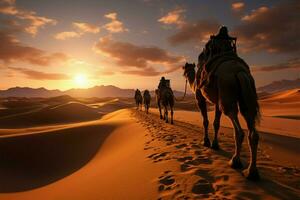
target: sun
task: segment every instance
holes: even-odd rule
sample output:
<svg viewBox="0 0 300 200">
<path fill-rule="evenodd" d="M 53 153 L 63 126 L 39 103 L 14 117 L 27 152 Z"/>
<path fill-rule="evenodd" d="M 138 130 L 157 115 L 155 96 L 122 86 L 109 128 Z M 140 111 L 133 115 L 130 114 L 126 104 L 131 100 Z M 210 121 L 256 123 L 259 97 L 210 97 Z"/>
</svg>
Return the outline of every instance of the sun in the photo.
<svg viewBox="0 0 300 200">
<path fill-rule="evenodd" d="M 74 79 L 74 81 L 77 87 L 86 87 L 88 84 L 87 76 L 84 74 L 76 74 L 73 79 Z"/>
</svg>

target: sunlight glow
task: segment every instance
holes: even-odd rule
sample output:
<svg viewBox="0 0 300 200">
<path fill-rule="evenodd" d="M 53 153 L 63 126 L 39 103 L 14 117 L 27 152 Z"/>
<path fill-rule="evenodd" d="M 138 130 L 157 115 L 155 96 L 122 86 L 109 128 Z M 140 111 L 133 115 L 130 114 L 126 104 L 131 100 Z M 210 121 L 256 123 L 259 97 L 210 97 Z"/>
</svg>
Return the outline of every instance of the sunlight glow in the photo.
<svg viewBox="0 0 300 200">
<path fill-rule="evenodd" d="M 74 76 L 74 80 L 75 84 L 77 87 L 82 87 L 80 88 L 86 87 L 88 86 L 88 82 L 87 77 L 85 74 L 78 74 Z"/>
</svg>

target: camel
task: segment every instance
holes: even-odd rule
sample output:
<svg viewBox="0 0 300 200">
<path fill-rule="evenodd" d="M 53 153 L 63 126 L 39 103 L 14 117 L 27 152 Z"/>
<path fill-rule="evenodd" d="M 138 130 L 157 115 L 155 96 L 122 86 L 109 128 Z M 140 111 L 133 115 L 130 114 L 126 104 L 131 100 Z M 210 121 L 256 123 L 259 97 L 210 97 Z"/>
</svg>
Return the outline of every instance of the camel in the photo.
<svg viewBox="0 0 300 200">
<path fill-rule="evenodd" d="M 197 73 L 195 70 L 195 64 L 186 63 L 183 67 L 185 77 L 188 81 L 191 88 L 194 93 L 203 118 L 204 136 L 203 146 L 210 147 L 210 141 L 208 135 L 208 122 L 206 102 L 207 101 L 215 105 L 215 118 L 213 123 L 214 131 L 214 138 L 212 144 L 213 149 L 219 149 L 218 138 L 218 133 L 220 125 L 220 121 L 222 113 L 229 117 L 234 128 L 235 148 L 235 152 L 229 163 L 232 168 L 243 168 L 242 163 L 240 159 L 240 155 L 244 134 L 238 119 L 238 115 L 239 109 L 247 124 L 248 130 L 248 141 L 250 152 L 250 163 L 247 169 L 242 172 L 249 180 L 257 180 L 260 178 L 256 163 L 259 135 L 255 127 L 260 115 L 254 79 L 253 78 L 248 67 L 245 63 L 239 62 L 235 60 L 228 60 L 223 62 L 218 63 L 218 67 L 214 70 L 213 75 L 209 80 L 209 84 L 204 84 L 200 83 L 199 78 L 203 68 L 199 67 Z M 203 53 L 199 58 L 198 66 L 200 66 L 207 61 Z"/>
<path fill-rule="evenodd" d="M 171 113 L 171 124 L 174 124 L 173 119 L 174 111 L 173 113 L 174 101 L 174 97 L 172 89 L 169 87 L 165 87 L 161 89 L 156 89 L 155 92 L 156 96 L 156 100 L 160 115 L 160 119 L 164 119 L 167 124 L 168 122 L 168 106 L 170 107 Z M 164 115 L 162 115 L 161 107 L 161 103 L 164 108 Z"/>
<path fill-rule="evenodd" d="M 151 100 L 151 96 L 149 90 L 145 90 L 143 94 L 143 101 L 146 113 L 148 114 Z"/>
<path fill-rule="evenodd" d="M 140 90 L 137 89 L 135 92 L 135 96 L 134 96 L 137 108 L 136 108 L 138 111 L 141 105 L 141 109 L 142 111 L 142 106 L 143 98 L 141 93 Z"/>
</svg>

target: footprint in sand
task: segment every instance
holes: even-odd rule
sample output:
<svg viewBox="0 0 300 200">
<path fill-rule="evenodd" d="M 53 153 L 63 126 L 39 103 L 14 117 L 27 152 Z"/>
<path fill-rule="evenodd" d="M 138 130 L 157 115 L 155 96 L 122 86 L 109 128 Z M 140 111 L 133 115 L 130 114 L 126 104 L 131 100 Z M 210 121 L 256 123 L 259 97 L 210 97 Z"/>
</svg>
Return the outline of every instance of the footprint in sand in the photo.
<svg viewBox="0 0 300 200">
<path fill-rule="evenodd" d="M 161 153 L 154 153 L 148 156 L 148 158 L 152 159 L 154 163 L 155 162 L 159 162 L 164 160 L 168 160 L 168 158 L 164 158 L 170 153 L 168 152 L 165 152 Z"/>
<path fill-rule="evenodd" d="M 171 171 L 165 171 L 164 174 L 159 177 L 159 184 L 160 184 L 158 188 L 158 189 L 160 192 L 173 189 L 176 185 L 174 176 L 171 173 Z"/>
<path fill-rule="evenodd" d="M 181 157 L 177 159 L 177 161 L 182 162 L 184 162 L 188 160 L 192 160 L 194 158 L 191 156 L 187 156 L 185 157 Z"/>
<path fill-rule="evenodd" d="M 179 149 L 186 147 L 187 147 L 187 144 L 182 144 L 174 146 Z"/>
<path fill-rule="evenodd" d="M 207 179 L 201 179 L 197 181 L 194 185 L 192 189 L 192 192 L 196 194 L 207 194 L 214 193 L 215 191 L 211 183 L 206 180 Z"/>
</svg>

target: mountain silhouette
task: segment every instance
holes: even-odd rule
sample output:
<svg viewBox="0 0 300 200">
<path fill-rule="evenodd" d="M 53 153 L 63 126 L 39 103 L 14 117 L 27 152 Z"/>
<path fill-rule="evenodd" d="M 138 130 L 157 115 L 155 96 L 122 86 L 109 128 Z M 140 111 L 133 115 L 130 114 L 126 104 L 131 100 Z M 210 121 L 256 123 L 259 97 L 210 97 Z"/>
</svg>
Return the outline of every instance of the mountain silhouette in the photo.
<svg viewBox="0 0 300 200">
<path fill-rule="evenodd" d="M 57 90 L 49 90 L 45 88 L 16 87 L 10 88 L 6 90 L 0 90 L 0 97 L 41 97 L 46 98 L 67 95 L 74 97 L 82 97 L 87 98 L 96 97 L 100 98 L 107 97 L 133 97 L 134 95 L 134 89 L 122 89 L 118 87 L 112 85 L 108 85 L 106 86 L 102 85 L 100 86 L 96 86 L 89 88 L 78 88 L 70 89 L 65 91 Z M 183 92 L 178 91 L 174 91 L 175 96 L 182 96 Z M 154 98 L 154 92 L 151 92 L 151 93 Z"/>
</svg>

